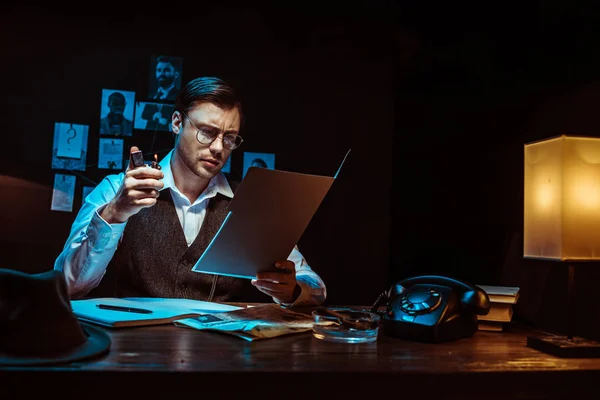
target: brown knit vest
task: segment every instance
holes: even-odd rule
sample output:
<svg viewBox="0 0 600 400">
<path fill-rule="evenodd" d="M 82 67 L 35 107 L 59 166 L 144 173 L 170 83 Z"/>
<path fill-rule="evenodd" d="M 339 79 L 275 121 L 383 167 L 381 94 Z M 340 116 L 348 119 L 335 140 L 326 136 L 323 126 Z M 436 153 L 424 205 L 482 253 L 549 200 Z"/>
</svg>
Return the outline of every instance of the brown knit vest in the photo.
<svg viewBox="0 0 600 400">
<path fill-rule="evenodd" d="M 89 297 L 109 296 L 114 297 L 143 297 L 188 298 L 201 300 L 224 301 L 264 302 L 272 301 L 270 297 L 261 293 L 251 285 L 249 280 L 201 273 L 191 271 L 192 267 L 202 254 L 218 230 L 227 214 L 230 199 L 220 194 L 209 200 L 204 221 L 201 230 L 192 244 L 188 246 L 172 200 L 170 190 L 162 190 L 155 206 L 143 209 L 128 220 L 121 243 L 108 266 L 106 274 L 97 288 L 90 292 Z M 208 298 L 213 290 L 213 298 Z"/>
</svg>

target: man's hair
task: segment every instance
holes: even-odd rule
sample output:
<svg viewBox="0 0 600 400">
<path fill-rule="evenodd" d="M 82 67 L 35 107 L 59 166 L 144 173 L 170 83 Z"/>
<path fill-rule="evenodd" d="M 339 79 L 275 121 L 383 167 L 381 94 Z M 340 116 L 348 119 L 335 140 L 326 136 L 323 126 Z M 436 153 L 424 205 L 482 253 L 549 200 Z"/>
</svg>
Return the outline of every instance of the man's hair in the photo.
<svg viewBox="0 0 600 400">
<path fill-rule="evenodd" d="M 171 64 L 174 68 L 174 69 L 178 69 L 178 66 L 174 58 L 167 56 L 158 56 L 156 59 L 156 64 L 161 63 L 167 63 Z"/>
<path fill-rule="evenodd" d="M 114 92 L 110 94 L 108 98 L 108 102 L 110 105 L 111 100 L 118 98 L 122 100 L 124 104 L 126 103 L 126 99 L 124 95 L 122 93 L 118 92 Z"/>
<path fill-rule="evenodd" d="M 200 103 L 205 102 L 209 102 L 217 106 L 222 109 L 227 110 L 237 108 L 242 122 L 243 120 L 241 102 L 235 90 L 228 84 L 219 78 L 213 77 L 199 77 L 188 82 L 178 95 L 175 102 L 175 111 L 183 112 L 187 113 L 191 108 Z"/>
<path fill-rule="evenodd" d="M 251 163 L 251 165 L 258 166 L 265 168 L 268 168 L 268 166 L 266 162 L 263 159 L 259 158 L 255 158 Z"/>
</svg>

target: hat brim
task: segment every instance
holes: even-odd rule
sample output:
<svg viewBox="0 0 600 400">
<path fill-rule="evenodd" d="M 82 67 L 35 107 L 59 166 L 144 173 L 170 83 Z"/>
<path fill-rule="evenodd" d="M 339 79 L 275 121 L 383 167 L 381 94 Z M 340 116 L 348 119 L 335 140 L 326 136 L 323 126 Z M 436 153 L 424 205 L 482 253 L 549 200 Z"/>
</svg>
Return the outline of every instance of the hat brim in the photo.
<svg viewBox="0 0 600 400">
<path fill-rule="evenodd" d="M 87 337 L 86 341 L 80 345 L 74 348 L 64 352 L 50 356 L 38 355 L 29 357 L 27 356 L 17 356 L 0 352 L 0 365 L 24 366 L 31 365 L 47 365 L 62 364 L 82 360 L 99 356 L 105 353 L 110 349 L 111 341 L 110 336 L 103 330 L 91 325 L 82 322 L 80 324 Z"/>
</svg>

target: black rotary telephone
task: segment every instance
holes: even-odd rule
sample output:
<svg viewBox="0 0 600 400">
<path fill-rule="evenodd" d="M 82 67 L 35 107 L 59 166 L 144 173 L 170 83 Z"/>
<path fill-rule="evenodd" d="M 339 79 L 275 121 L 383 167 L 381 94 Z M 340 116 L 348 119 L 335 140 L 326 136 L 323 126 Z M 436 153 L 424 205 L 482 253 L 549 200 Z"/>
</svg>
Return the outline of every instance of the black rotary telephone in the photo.
<svg viewBox="0 0 600 400">
<path fill-rule="evenodd" d="M 404 339 L 426 342 L 439 342 L 453 340 L 472 336 L 478 330 L 478 322 L 477 315 L 486 315 L 490 308 L 490 299 L 485 291 L 473 285 L 452 278 L 441 276 L 430 275 L 409 278 L 396 283 L 387 291 L 382 293 L 372 307 L 373 312 L 386 300 L 386 307 L 382 315 L 382 326 L 384 334 Z"/>
</svg>

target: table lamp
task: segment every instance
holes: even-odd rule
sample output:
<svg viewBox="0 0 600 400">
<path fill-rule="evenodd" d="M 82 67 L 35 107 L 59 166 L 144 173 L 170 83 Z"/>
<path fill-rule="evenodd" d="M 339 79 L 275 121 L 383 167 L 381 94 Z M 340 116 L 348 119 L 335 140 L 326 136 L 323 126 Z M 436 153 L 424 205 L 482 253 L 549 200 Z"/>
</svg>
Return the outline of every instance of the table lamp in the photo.
<svg viewBox="0 0 600 400">
<path fill-rule="evenodd" d="M 574 286 L 575 266 L 600 260 L 600 138 L 561 135 L 556 137 L 526 144 L 524 150 L 524 258 L 556 261 L 568 268 L 567 297 L 567 336 L 551 335 L 527 338 L 527 346 L 561 357 L 600 357 L 600 342 L 574 337 L 575 317 Z"/>
</svg>

